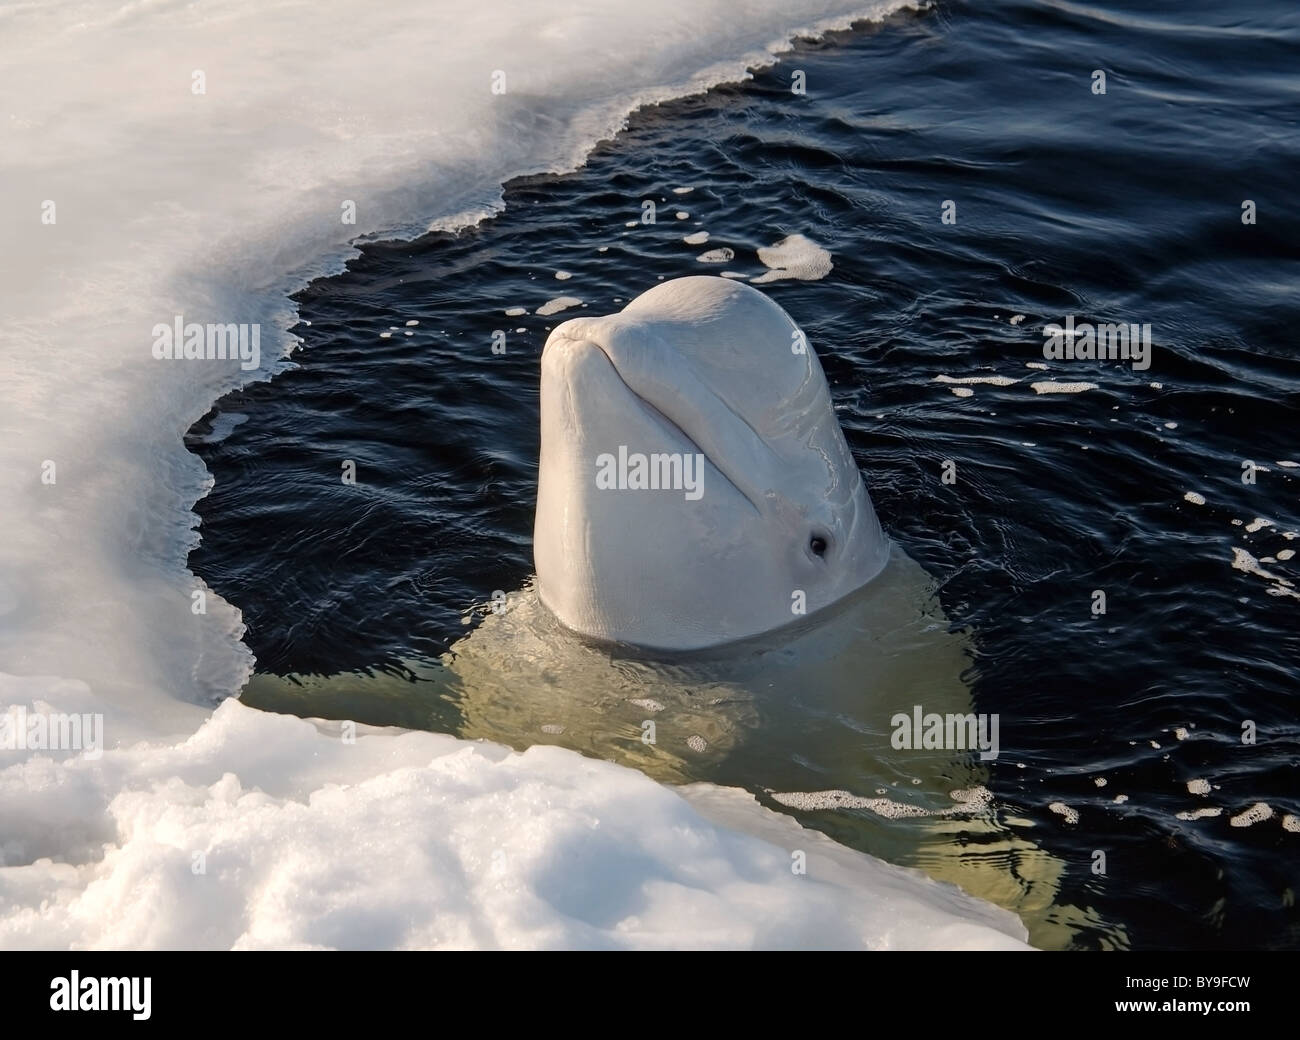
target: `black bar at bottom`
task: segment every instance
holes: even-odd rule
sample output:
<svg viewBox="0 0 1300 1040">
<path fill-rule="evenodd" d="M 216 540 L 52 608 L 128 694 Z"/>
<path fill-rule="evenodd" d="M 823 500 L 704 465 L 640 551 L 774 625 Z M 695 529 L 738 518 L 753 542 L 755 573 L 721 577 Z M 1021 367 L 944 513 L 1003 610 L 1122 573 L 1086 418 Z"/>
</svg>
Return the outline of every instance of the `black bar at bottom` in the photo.
<svg viewBox="0 0 1300 1040">
<path fill-rule="evenodd" d="M 74 1024 L 79 1027 L 237 1027 L 268 1019 L 300 1027 L 375 1028 L 390 1016 L 398 1029 L 407 1015 L 438 1016 L 439 1005 L 474 1019 L 464 1002 L 480 992 L 487 997 L 486 1022 L 500 1022 L 501 996 L 514 1016 L 555 1015 L 578 999 L 585 1012 L 605 1004 L 641 1017 L 656 1010 L 685 1025 L 682 1013 L 693 1005 L 742 1021 L 774 1000 L 818 1000 L 862 993 L 864 1015 L 896 1003 L 900 1011 L 958 1015 L 968 999 L 971 1015 L 1007 1014 L 1009 1023 L 1041 1011 L 1043 1023 L 1178 1025 L 1200 1020 L 1228 1029 L 1235 1023 L 1276 1023 L 1294 1015 L 1295 953 L 1205 951 L 1193 953 L 1030 954 L 906 953 L 849 956 L 775 955 L 677 974 L 697 965 L 630 966 L 624 958 L 571 954 L 548 957 L 450 956 L 427 953 L 320 953 L 47 952 L 0 954 L 7 1026 Z M 734 983 L 751 972 L 766 978 L 761 991 L 735 991 Z"/>
</svg>

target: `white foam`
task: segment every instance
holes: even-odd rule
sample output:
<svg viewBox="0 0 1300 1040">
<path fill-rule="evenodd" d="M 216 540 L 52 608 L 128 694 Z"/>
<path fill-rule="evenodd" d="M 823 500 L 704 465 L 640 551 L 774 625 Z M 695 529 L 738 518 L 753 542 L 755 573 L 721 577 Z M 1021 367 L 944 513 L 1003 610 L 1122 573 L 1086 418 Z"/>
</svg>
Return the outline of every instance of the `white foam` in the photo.
<svg viewBox="0 0 1300 1040">
<path fill-rule="evenodd" d="M 1296 553 L 1295 550 L 1289 549 L 1285 549 L 1277 552 L 1276 556 L 1279 561 L 1288 561 L 1294 557 Z"/>
<path fill-rule="evenodd" d="M 1300 463 L 1292 460 L 1280 460 L 1275 463 L 1280 467 L 1285 468 L 1295 468 L 1300 467 Z"/>
<path fill-rule="evenodd" d="M 566 295 L 551 299 L 539 307 L 536 312 L 539 315 L 546 316 L 561 312 L 565 310 L 581 304 L 582 300 L 576 297 Z"/>
<path fill-rule="evenodd" d="M 719 248 L 707 251 L 701 254 L 696 258 L 698 262 L 707 263 L 724 263 L 734 259 L 734 251 L 726 247 Z"/>
<path fill-rule="evenodd" d="M 657 713 L 664 710 L 664 705 L 656 700 L 649 698 L 641 698 L 637 699 L 632 699 L 628 702 L 653 713 Z"/>
<path fill-rule="evenodd" d="M 1186 786 L 1188 792 L 1195 795 L 1208 795 L 1211 790 L 1211 786 L 1208 780 L 1200 778 L 1197 778 L 1187 781 Z"/>
<path fill-rule="evenodd" d="M 771 270 L 751 280 L 756 283 L 765 283 L 785 279 L 808 280 L 819 280 L 825 278 L 833 268 L 831 253 L 804 235 L 796 233 L 788 236 L 769 246 L 758 248 L 757 253 L 760 261 Z"/>
<path fill-rule="evenodd" d="M 1186 821 L 1193 821 L 1205 818 L 1219 817 L 1223 811 L 1221 807 L 1203 807 L 1193 810 L 1176 812 L 1176 818 Z"/>
<path fill-rule="evenodd" d="M 1268 820 L 1274 815 L 1273 810 L 1267 803 L 1257 802 L 1239 814 L 1230 818 L 1229 822 L 1232 827 L 1248 827 L 1256 823 Z"/>
<path fill-rule="evenodd" d="M 692 245 L 701 245 L 708 242 L 710 236 L 708 232 L 704 231 L 700 231 L 683 237 L 683 242 Z"/>
<path fill-rule="evenodd" d="M 1275 596 L 1288 596 L 1300 600 L 1300 594 L 1294 590 L 1294 583 L 1283 576 L 1267 570 L 1261 564 L 1248 550 L 1234 546 L 1232 567 L 1245 573 L 1257 576 L 1275 583 L 1266 591 Z"/>
<path fill-rule="evenodd" d="M 1189 730 L 1185 727 L 1175 727 L 1173 732 L 1176 739 L 1180 741 L 1183 741 L 1189 738 L 1190 734 Z"/>
<path fill-rule="evenodd" d="M 1071 824 L 1075 824 L 1079 822 L 1080 817 L 1077 810 L 1059 801 L 1051 803 L 1048 807 L 1051 812 L 1061 815 L 1066 823 Z"/>
<path fill-rule="evenodd" d="M 887 797 L 864 797 L 841 789 L 804 792 L 784 792 L 772 794 L 773 801 L 803 811 L 819 811 L 849 809 L 865 809 L 882 817 L 892 819 L 978 815 L 989 811 L 993 802 L 992 792 L 982 786 L 977 787 L 955 790 L 948 793 L 954 804 L 946 807 L 930 808 L 912 803 L 901 802 Z"/>
<path fill-rule="evenodd" d="M 1013 326 L 1019 325 L 1026 317 L 1024 314 L 1016 314 L 1009 319 L 1009 324 Z"/>
<path fill-rule="evenodd" d="M 946 384 L 963 385 L 989 385 L 1001 387 L 1012 385 L 1019 381 L 1014 378 L 1000 375 L 986 376 L 976 376 L 954 377 L 942 374 L 934 377 L 933 381 Z"/>
<path fill-rule="evenodd" d="M 1272 521 L 1262 518 L 1257 517 L 1244 527 L 1248 533 L 1255 533 L 1264 528 L 1273 526 Z"/>
<path fill-rule="evenodd" d="M 526 315 L 528 312 L 526 308 L 518 306 L 505 309 L 504 314 L 507 316 L 519 316 Z"/>
<path fill-rule="evenodd" d="M 1032 389 L 1039 394 L 1076 394 L 1098 389 L 1098 384 L 1086 382 L 1038 381 L 1031 384 Z"/>
<path fill-rule="evenodd" d="M 925 817 L 933 814 L 923 806 L 898 802 L 885 797 L 868 797 L 854 795 L 844 790 L 825 790 L 810 792 L 782 792 L 773 794 L 773 799 L 780 804 L 803 811 L 818 811 L 848 809 L 867 809 L 887 818 Z"/>
<path fill-rule="evenodd" d="M 692 192 L 695 188 L 687 186 L 688 187 L 674 187 L 672 190 L 674 194 L 684 195 Z"/>
<path fill-rule="evenodd" d="M 675 218 L 678 220 L 684 220 L 689 219 L 690 215 L 688 211 L 675 211 Z"/>
<path fill-rule="evenodd" d="M 1039 370 L 1048 370 L 1048 365 L 1043 362 L 1026 362 L 1026 367 Z"/>
<path fill-rule="evenodd" d="M 1185 493 L 1184 497 L 1184 501 L 1195 505 L 1202 506 L 1206 504 L 1206 500 L 1204 496 L 1197 492 L 1190 491 Z"/>
<path fill-rule="evenodd" d="M 974 392 L 973 390 L 967 387 L 959 387 L 950 388 L 953 395 L 964 398 L 973 396 Z"/>
<path fill-rule="evenodd" d="M 700 753 L 704 753 L 708 748 L 708 743 L 704 738 L 698 735 L 693 735 L 688 737 L 686 742 L 688 747 L 693 751 Z"/>
<path fill-rule="evenodd" d="M 1287 814 L 1282 817 L 1281 823 L 1284 830 L 1293 833 L 1300 833 L 1300 817 L 1292 814 Z"/>
<path fill-rule="evenodd" d="M 557 270 L 554 277 L 558 280 L 568 280 L 572 278 L 572 273 L 564 270 Z"/>
</svg>

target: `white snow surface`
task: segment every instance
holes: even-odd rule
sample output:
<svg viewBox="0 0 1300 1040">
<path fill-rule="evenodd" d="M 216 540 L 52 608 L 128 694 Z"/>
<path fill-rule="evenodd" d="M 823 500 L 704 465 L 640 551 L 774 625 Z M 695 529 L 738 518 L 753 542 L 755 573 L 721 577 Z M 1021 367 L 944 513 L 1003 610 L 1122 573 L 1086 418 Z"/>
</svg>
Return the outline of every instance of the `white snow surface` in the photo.
<svg viewBox="0 0 1300 1040">
<path fill-rule="evenodd" d="M 543 745 L 521 752 L 438 734 L 359 727 L 350 742 L 344 725 L 263 713 L 230 699 L 192 737 L 61 760 L 37 754 L 0 771 L 0 947 L 144 948 L 1017 948 L 1026 934 L 1014 916 L 924 877 L 856 853 L 761 807 L 745 792 L 705 785 L 670 790 L 636 771 Z"/>
</svg>

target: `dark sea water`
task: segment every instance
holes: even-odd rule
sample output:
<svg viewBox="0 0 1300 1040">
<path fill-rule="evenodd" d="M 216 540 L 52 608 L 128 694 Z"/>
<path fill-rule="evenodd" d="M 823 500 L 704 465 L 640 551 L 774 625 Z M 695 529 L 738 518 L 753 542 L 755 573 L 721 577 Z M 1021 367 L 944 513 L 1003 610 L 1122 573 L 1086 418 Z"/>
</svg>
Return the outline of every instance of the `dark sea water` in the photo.
<svg viewBox="0 0 1300 1040">
<path fill-rule="evenodd" d="M 833 254 L 827 278 L 762 285 L 802 325 L 822 358 L 843 426 L 886 530 L 936 579 L 944 612 L 975 641 L 969 678 L 978 710 L 1000 713 L 1002 753 L 987 782 L 1005 813 L 1064 865 L 1059 899 L 1093 914 L 1062 946 L 1148 948 L 1300 947 L 1300 836 L 1282 821 L 1300 814 L 1300 548 L 1300 500 L 1300 456 L 1300 217 L 1300 6 L 1288 2 L 1190 3 L 945 2 L 798 47 L 748 82 L 639 112 L 576 173 L 510 183 L 503 214 L 465 232 L 366 245 L 344 275 L 314 282 L 301 293 L 298 366 L 219 402 L 188 441 L 214 474 L 191 567 L 243 613 L 259 669 L 268 675 L 405 674 L 409 660 L 434 660 L 464 634 L 467 609 L 529 580 L 538 441 L 538 357 L 549 330 L 566 317 L 612 312 L 663 277 L 764 270 L 755 250 L 799 232 Z M 1043 361 L 1043 325 L 1074 321 L 1151 324 L 1154 355 L 1148 372 L 1112 361 Z M 396 695 L 337 706 L 310 696 L 257 695 L 256 679 L 244 699 L 268 708 L 457 731 L 456 707 Z M 801 821 L 872 852 L 869 839 L 841 813 L 799 813 Z M 1044 379 L 1098 384 L 1082 394 L 1036 393 L 1029 384 Z M 585 304 L 548 318 L 532 312 L 562 294 Z M 939 383 L 938 377 L 1010 376 L 1012 385 Z M 1246 827 L 1231 821 L 1257 802 L 1273 815 Z M 657 223 L 635 225 L 645 198 L 657 203 Z M 724 246 L 736 255 L 718 266 L 696 258 Z M 358 485 L 339 480 L 342 459 L 356 461 Z M 1208 806 L 1222 814 L 1188 821 L 1175 814 Z M 957 484 L 940 481 L 944 459 L 957 463 Z M 807 95 L 790 93 L 793 71 L 805 72 Z M 505 356 L 491 353 L 493 331 L 507 332 Z M 1106 94 L 1092 92 L 1094 69 L 1106 71 Z M 956 202 L 956 224 L 941 222 L 944 200 Z M 1242 223 L 1243 201 L 1255 202 L 1256 223 Z M 707 246 L 682 242 L 703 229 Z"/>
</svg>

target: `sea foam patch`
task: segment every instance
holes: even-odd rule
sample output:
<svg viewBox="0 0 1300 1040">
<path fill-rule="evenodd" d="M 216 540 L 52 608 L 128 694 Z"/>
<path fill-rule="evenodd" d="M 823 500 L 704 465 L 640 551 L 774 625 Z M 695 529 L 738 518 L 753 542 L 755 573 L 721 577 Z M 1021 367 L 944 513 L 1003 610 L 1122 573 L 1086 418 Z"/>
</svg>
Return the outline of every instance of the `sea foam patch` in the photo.
<svg viewBox="0 0 1300 1040">
<path fill-rule="evenodd" d="M 955 790 L 949 793 L 954 805 L 940 808 L 933 808 L 880 796 L 873 797 L 856 795 L 844 790 L 772 793 L 773 800 L 788 807 L 806 812 L 851 809 L 863 809 L 885 818 L 898 819 L 913 817 L 935 817 L 977 815 L 989 812 L 993 802 L 992 793 L 982 785 L 971 788 Z"/>
<path fill-rule="evenodd" d="M 1296 592 L 1294 582 L 1284 576 L 1268 570 L 1262 566 L 1262 562 L 1244 548 L 1233 547 L 1232 568 L 1262 578 L 1273 583 L 1267 591 L 1270 595 L 1300 599 L 1300 593 Z"/>
<path fill-rule="evenodd" d="M 1272 807 L 1263 802 L 1256 802 L 1246 809 L 1230 818 L 1229 823 L 1231 827 L 1244 828 L 1271 819 L 1274 814 Z"/>
<path fill-rule="evenodd" d="M 940 374 L 934 377 L 933 381 L 953 385 L 987 385 L 1003 387 L 1015 384 L 1019 381 L 1014 378 L 1000 375 L 952 377 L 944 374 Z"/>
<path fill-rule="evenodd" d="M 541 305 L 536 311 L 537 315 L 547 316 L 558 313 L 573 307 L 581 305 L 582 299 L 567 295 L 554 298 Z"/>
<path fill-rule="evenodd" d="M 1203 807 L 1194 810 L 1182 811 L 1175 814 L 1177 819 L 1185 821 L 1194 821 L 1205 818 L 1212 818 L 1220 816 L 1223 811 L 1221 807 Z"/>
<path fill-rule="evenodd" d="M 760 247 L 757 251 L 760 261 L 771 270 L 752 279 L 756 283 L 765 283 L 784 279 L 817 280 L 825 278 L 833 268 L 832 258 L 829 251 L 802 234 L 792 234 L 767 247 Z"/>
<path fill-rule="evenodd" d="M 1030 385 L 1036 394 L 1077 394 L 1098 389 L 1098 384 L 1085 381 L 1077 381 L 1073 382 L 1052 380 L 1035 381 Z"/>
</svg>

